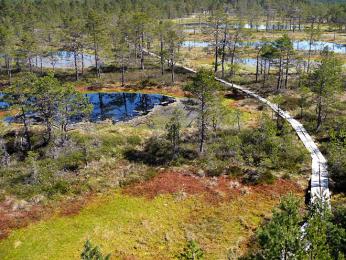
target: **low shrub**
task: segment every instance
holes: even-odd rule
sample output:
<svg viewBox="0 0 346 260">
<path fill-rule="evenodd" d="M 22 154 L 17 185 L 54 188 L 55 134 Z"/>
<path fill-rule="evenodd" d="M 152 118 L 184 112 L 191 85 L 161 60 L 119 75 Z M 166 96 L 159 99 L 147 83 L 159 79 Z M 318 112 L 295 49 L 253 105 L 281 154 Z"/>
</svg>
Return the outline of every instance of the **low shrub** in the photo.
<svg viewBox="0 0 346 260">
<path fill-rule="evenodd" d="M 76 171 L 82 166 L 86 164 L 87 160 L 86 155 L 84 152 L 80 151 L 74 151 L 76 152 L 71 152 L 62 157 L 58 158 L 57 163 L 58 165 L 60 170 L 71 171 Z"/>
<path fill-rule="evenodd" d="M 227 165 L 227 162 L 219 160 L 208 160 L 207 165 L 204 167 L 206 171 L 207 175 L 212 177 L 215 176 L 219 176 L 225 173 L 225 169 Z"/>
<path fill-rule="evenodd" d="M 291 178 L 290 174 L 286 173 L 283 173 L 285 174 L 281 177 L 286 180 L 290 180 Z"/>
<path fill-rule="evenodd" d="M 237 177 L 244 175 L 243 174 L 243 170 L 241 166 L 235 165 L 229 165 L 225 168 L 225 172 L 227 175 L 231 175 Z"/>
<path fill-rule="evenodd" d="M 204 259 L 204 252 L 197 242 L 193 240 L 189 240 L 183 250 L 178 256 L 177 254 L 177 259 L 182 260 L 200 260 Z"/>
<path fill-rule="evenodd" d="M 275 177 L 270 171 L 261 169 L 260 170 L 256 170 L 248 169 L 250 170 L 246 170 L 244 175 L 242 179 L 242 182 L 245 184 L 257 185 L 258 184 L 271 184 L 275 181 Z"/>
<path fill-rule="evenodd" d="M 177 159 L 183 162 L 184 162 L 196 159 L 199 156 L 197 151 L 193 149 L 185 148 L 180 148 L 179 153 L 178 152 L 179 157 Z"/>
<path fill-rule="evenodd" d="M 346 205 L 337 205 L 337 206 L 333 208 L 333 223 L 339 225 L 346 230 Z"/>
<path fill-rule="evenodd" d="M 98 152 L 98 157 L 100 157 L 102 155 L 108 155 L 114 157 L 116 157 L 118 154 L 119 156 L 119 146 L 123 144 L 124 144 L 124 142 L 123 140 L 119 140 L 120 137 L 116 136 L 117 137 L 112 136 L 111 138 L 103 140 Z"/>
<path fill-rule="evenodd" d="M 113 147 L 123 145 L 125 144 L 125 141 L 123 136 L 111 134 L 106 134 L 108 135 L 102 135 L 100 139 L 103 146 L 111 146 Z"/>
<path fill-rule="evenodd" d="M 93 246 L 89 240 L 87 240 L 84 245 L 81 255 L 81 259 L 84 260 L 109 260 L 111 255 L 109 254 L 105 256 L 102 254 L 98 246 Z"/>
<path fill-rule="evenodd" d="M 136 145 L 140 145 L 141 143 L 141 137 L 136 135 L 132 136 L 127 137 L 127 139 L 126 140 L 128 144 L 136 146 Z"/>
<path fill-rule="evenodd" d="M 48 195 L 46 196 L 51 197 L 57 194 L 61 194 L 62 195 L 66 194 L 70 192 L 71 187 L 69 182 L 65 180 L 56 180 L 52 183 L 48 183 L 43 189 L 43 191 Z"/>
<path fill-rule="evenodd" d="M 141 162 L 145 163 L 149 165 L 164 165 L 168 163 L 173 160 L 173 155 L 171 145 L 167 140 L 155 137 L 151 137 L 146 143 L 143 150 L 136 150 L 131 148 L 124 152 L 125 158 L 131 161 Z"/>
<path fill-rule="evenodd" d="M 150 78 L 146 78 L 148 79 L 145 79 L 140 82 L 140 86 L 143 88 L 148 87 L 154 87 L 158 85 L 158 83 L 154 80 Z"/>
<path fill-rule="evenodd" d="M 339 121 L 334 127 L 330 129 L 328 134 L 330 141 L 325 146 L 325 150 L 327 151 L 329 167 L 332 179 L 335 181 L 335 188 L 339 191 L 346 192 L 346 118 Z"/>
</svg>

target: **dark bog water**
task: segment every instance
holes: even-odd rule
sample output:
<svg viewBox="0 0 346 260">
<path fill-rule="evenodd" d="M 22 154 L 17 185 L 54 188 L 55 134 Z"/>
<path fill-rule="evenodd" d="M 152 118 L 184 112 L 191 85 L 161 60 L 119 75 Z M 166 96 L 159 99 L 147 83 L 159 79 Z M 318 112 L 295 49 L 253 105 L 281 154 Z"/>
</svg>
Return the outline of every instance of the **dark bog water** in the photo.
<svg viewBox="0 0 346 260">
<path fill-rule="evenodd" d="M 144 115 L 151 111 L 155 106 L 160 105 L 167 105 L 175 101 L 175 99 L 167 96 L 156 94 L 127 93 L 123 92 L 115 93 L 103 93 L 89 93 L 84 95 L 89 99 L 89 102 L 93 105 L 93 109 L 88 119 L 93 122 L 97 122 L 102 121 L 107 119 L 114 121 L 112 122 L 125 121 L 134 118 L 138 116 Z M 15 117 L 7 117 L 5 121 L 9 122 L 13 122 L 17 121 Z M 4 102 L 0 103 L 0 110 L 5 108 L 10 105 Z M 82 118 L 74 118 L 70 120 L 76 122 L 84 120 Z M 1 92 L 0 95 L 1 98 Z"/>
<path fill-rule="evenodd" d="M 8 106 L 8 104 L 4 102 L 1 101 L 1 98 L 4 96 L 1 92 L 0 95 L 0 110 L 3 109 L 7 108 Z"/>
<path fill-rule="evenodd" d="M 159 105 L 166 105 L 170 103 L 174 102 L 174 98 L 169 97 L 157 94 L 127 93 L 124 92 L 120 93 L 98 93 L 86 94 L 93 106 L 93 110 L 91 116 L 91 121 L 95 122 L 100 121 L 107 119 L 114 121 L 125 121 L 132 118 L 142 115 L 146 114 L 156 106 Z"/>
</svg>

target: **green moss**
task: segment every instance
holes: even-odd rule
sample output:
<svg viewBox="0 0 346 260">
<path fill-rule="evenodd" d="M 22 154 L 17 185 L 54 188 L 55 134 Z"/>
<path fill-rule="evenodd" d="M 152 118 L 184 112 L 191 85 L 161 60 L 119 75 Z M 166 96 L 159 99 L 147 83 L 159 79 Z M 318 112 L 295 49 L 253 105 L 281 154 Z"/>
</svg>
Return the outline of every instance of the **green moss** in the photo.
<svg viewBox="0 0 346 260">
<path fill-rule="evenodd" d="M 178 200 L 173 196 L 167 195 L 157 197 L 151 200 L 126 196 L 118 193 L 97 198 L 77 215 L 70 217 L 56 217 L 13 232 L 7 239 L 0 241 L 0 259 L 78 259 L 86 239 L 90 239 L 105 252 L 111 252 L 113 259 L 133 255 L 139 259 L 171 259 L 183 248 L 187 237 L 194 236 L 206 252 L 206 259 L 222 259 L 226 257 L 227 252 L 230 247 L 237 247 L 239 242 L 249 237 L 250 233 L 249 227 L 257 226 L 261 220 L 257 216 L 258 212 L 267 214 L 273 205 L 273 200 L 259 200 L 254 203 L 251 198 L 244 197 L 229 203 L 214 205 L 207 203 L 199 197 L 189 197 L 183 200 Z M 236 216 L 241 216 L 246 220 L 246 224 L 242 223 Z"/>
<path fill-rule="evenodd" d="M 259 112 L 255 111 L 251 111 L 251 113 L 247 111 L 244 111 L 238 108 L 234 105 L 236 101 L 232 99 L 225 98 L 222 100 L 222 104 L 226 112 L 224 120 L 226 125 L 235 125 L 237 120 L 236 117 L 236 113 L 239 112 L 240 122 L 242 124 L 255 120 L 257 120 Z"/>
</svg>

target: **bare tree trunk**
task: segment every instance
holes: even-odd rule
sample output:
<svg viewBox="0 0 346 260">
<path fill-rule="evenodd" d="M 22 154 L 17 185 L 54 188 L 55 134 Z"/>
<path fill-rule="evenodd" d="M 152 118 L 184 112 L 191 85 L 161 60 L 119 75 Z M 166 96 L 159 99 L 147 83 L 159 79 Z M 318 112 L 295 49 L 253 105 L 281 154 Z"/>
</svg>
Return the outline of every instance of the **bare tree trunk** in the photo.
<svg viewBox="0 0 346 260">
<path fill-rule="evenodd" d="M 266 77 L 267 63 L 267 59 L 264 60 L 263 73 L 263 88 L 265 85 L 266 81 Z"/>
<path fill-rule="evenodd" d="M 233 48 L 231 52 L 231 71 L 230 73 L 233 77 L 234 73 L 234 62 L 235 56 L 236 46 L 238 42 L 238 37 L 236 34 L 235 38 Z"/>
<path fill-rule="evenodd" d="M 77 82 L 79 79 L 78 69 L 77 56 L 77 52 L 78 51 L 74 50 L 74 59 L 75 73 L 75 78 Z"/>
<path fill-rule="evenodd" d="M 174 58 L 175 60 L 174 53 L 174 48 L 172 48 L 171 55 L 171 60 L 172 58 L 171 63 L 171 79 L 173 84 L 175 80 L 175 76 L 174 72 L 175 68 L 174 65 L 175 61 Z"/>
<path fill-rule="evenodd" d="M 42 56 L 40 56 L 40 74 L 43 75 L 43 65 Z"/>
<path fill-rule="evenodd" d="M 125 79 L 125 75 L 124 77 L 125 72 L 124 59 L 124 54 L 122 54 L 122 67 L 121 82 L 121 86 L 124 87 L 125 83 L 124 85 Z"/>
<path fill-rule="evenodd" d="M 29 64 L 29 71 L 32 72 L 32 62 L 31 57 L 28 58 Z"/>
<path fill-rule="evenodd" d="M 260 73 L 262 76 L 263 72 L 263 59 L 261 59 L 260 64 Z"/>
<path fill-rule="evenodd" d="M 95 50 L 95 59 L 96 71 L 96 75 L 99 79 L 101 75 L 100 76 L 99 62 L 98 51 L 98 47 L 96 43 Z"/>
<path fill-rule="evenodd" d="M 201 103 L 201 115 L 200 135 L 200 139 L 199 152 L 202 153 L 204 152 L 204 147 L 206 127 L 205 108 L 205 101 L 203 97 L 202 96 Z"/>
<path fill-rule="evenodd" d="M 216 26 L 215 39 L 215 59 L 214 72 L 217 72 L 218 68 L 218 43 L 219 45 L 218 40 L 218 33 L 219 25 L 217 22 Z"/>
<path fill-rule="evenodd" d="M 140 58 L 141 65 L 141 69 L 144 70 L 144 53 L 143 49 L 144 43 L 144 32 L 142 32 L 141 37 L 140 52 L 141 57 Z"/>
<path fill-rule="evenodd" d="M 278 78 L 277 85 L 277 89 L 278 91 L 281 87 L 281 83 L 282 77 L 281 79 L 282 75 L 282 58 L 280 54 L 279 67 Z"/>
<path fill-rule="evenodd" d="M 82 57 L 81 64 L 81 75 L 84 75 L 84 51 L 82 46 L 81 51 L 81 59 Z"/>
<path fill-rule="evenodd" d="M 286 61 L 286 65 L 285 78 L 285 84 L 284 84 L 286 89 L 287 89 L 288 83 L 289 66 L 289 53 L 287 53 Z"/>
<path fill-rule="evenodd" d="M 310 69 L 311 53 L 312 52 L 313 36 L 313 31 L 312 31 L 314 27 L 314 22 L 312 22 L 311 26 L 311 30 L 309 44 L 308 59 L 307 68 L 307 72 L 309 75 Z"/>
<path fill-rule="evenodd" d="M 259 67 L 259 53 L 260 51 L 257 52 L 256 61 L 256 84 L 258 81 Z"/>
<path fill-rule="evenodd" d="M 161 33 L 160 42 L 160 54 L 161 70 L 161 75 L 164 75 L 164 64 L 163 49 L 163 37 Z"/>
<path fill-rule="evenodd" d="M 317 119 L 316 130 L 317 132 L 320 128 L 322 124 L 322 98 L 321 95 L 318 99 L 318 103 L 316 108 L 317 112 Z"/>
<path fill-rule="evenodd" d="M 94 56 L 95 60 L 96 74 L 97 78 L 100 78 L 99 61 L 98 54 L 98 45 L 96 39 L 96 34 L 94 31 Z"/>
<path fill-rule="evenodd" d="M 317 118 L 316 131 L 320 131 L 319 130 L 322 124 L 323 119 L 322 118 L 323 103 L 322 92 L 324 88 L 324 83 L 322 83 L 321 87 L 320 85 L 318 96 L 316 110 L 317 114 Z"/>
<path fill-rule="evenodd" d="M 6 60 L 5 58 L 6 62 L 7 71 L 9 82 L 10 83 L 11 83 L 12 77 L 11 61 L 11 59 L 7 54 L 6 56 Z"/>
<path fill-rule="evenodd" d="M 224 36 L 222 48 L 222 78 L 224 78 L 225 74 L 224 61 L 225 63 L 225 50 L 227 38 L 227 24 L 225 25 Z"/>
<path fill-rule="evenodd" d="M 24 134 L 26 141 L 28 150 L 31 150 L 31 140 L 30 136 L 28 123 L 26 117 L 25 112 L 23 106 L 21 109 L 22 114 L 21 115 L 24 127 Z"/>
</svg>

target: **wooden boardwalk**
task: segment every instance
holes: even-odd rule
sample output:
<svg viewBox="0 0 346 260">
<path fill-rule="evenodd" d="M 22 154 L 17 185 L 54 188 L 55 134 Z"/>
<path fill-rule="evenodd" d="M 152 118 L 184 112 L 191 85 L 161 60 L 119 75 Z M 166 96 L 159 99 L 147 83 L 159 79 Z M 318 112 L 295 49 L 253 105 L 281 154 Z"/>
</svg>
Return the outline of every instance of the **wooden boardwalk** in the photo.
<svg viewBox="0 0 346 260">
<path fill-rule="evenodd" d="M 299 121 L 295 119 L 287 112 L 279 108 L 277 104 L 272 103 L 266 99 L 243 87 L 233 84 L 221 79 L 217 78 L 215 79 L 229 87 L 234 88 L 260 101 L 268 106 L 276 113 L 277 113 L 291 125 L 306 148 L 310 153 L 312 162 L 311 167 L 312 167 L 311 180 L 310 194 L 311 202 L 313 202 L 317 199 L 321 199 L 329 204 L 330 195 L 329 186 L 329 182 L 327 166 L 327 161 L 321 152 L 312 138 Z"/>
<path fill-rule="evenodd" d="M 242 92 L 251 97 L 256 99 L 270 107 L 274 112 L 278 114 L 290 124 L 295 131 L 302 142 L 311 155 L 311 161 L 312 159 L 311 168 L 312 168 L 310 188 L 310 202 L 313 203 L 317 199 L 321 199 L 328 204 L 330 204 L 329 180 L 327 166 L 327 161 L 312 138 L 299 121 L 295 119 L 286 111 L 280 109 L 278 105 L 273 103 L 251 91 L 241 86 L 231 83 L 219 78 L 215 77 L 215 79 L 226 86 L 230 88 L 236 89 Z M 177 67 L 180 67 L 192 73 L 197 73 L 194 69 L 186 67 L 180 64 L 176 64 Z M 146 51 L 149 55 L 160 58 L 159 56 L 152 52 Z"/>
</svg>

